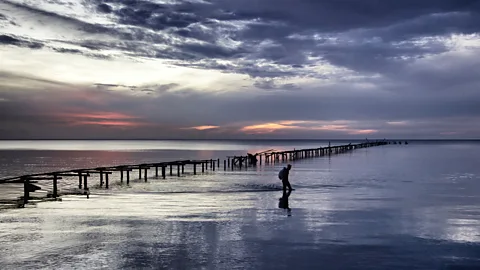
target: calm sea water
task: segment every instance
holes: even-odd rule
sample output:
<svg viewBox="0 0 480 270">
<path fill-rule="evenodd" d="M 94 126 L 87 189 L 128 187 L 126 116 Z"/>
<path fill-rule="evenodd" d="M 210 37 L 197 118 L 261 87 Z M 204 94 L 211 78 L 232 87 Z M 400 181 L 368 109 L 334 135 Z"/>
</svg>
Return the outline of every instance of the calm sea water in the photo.
<svg viewBox="0 0 480 270">
<path fill-rule="evenodd" d="M 43 202 L 24 209 L 0 210 L 0 269 L 67 269 L 480 269 L 480 158 L 480 142 L 412 142 L 408 145 L 393 145 L 357 150 L 344 154 L 294 162 L 290 180 L 295 189 L 289 197 L 291 212 L 278 208 L 280 183 L 275 174 L 284 164 L 269 165 L 242 171 L 218 171 L 195 176 L 151 180 L 147 183 L 134 180 L 131 186 L 113 185 L 110 190 L 94 189 L 89 200 L 82 196 L 65 196 L 62 202 Z M 270 149 L 286 149 L 322 146 L 325 142 L 163 142 L 55 142 L 1 143 L 2 177 L 39 171 L 180 159 L 219 158 L 235 153 L 242 154 Z"/>
</svg>

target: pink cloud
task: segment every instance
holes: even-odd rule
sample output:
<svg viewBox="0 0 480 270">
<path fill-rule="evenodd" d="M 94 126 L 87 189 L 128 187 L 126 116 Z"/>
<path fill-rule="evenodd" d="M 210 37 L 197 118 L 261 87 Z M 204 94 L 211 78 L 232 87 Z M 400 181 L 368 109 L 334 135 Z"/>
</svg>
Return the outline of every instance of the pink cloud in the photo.
<svg viewBox="0 0 480 270">
<path fill-rule="evenodd" d="M 152 125 L 145 122 L 138 121 L 140 117 L 135 116 L 117 112 L 96 111 L 96 112 L 76 112 L 58 113 L 53 115 L 75 126 L 79 125 L 102 126 L 125 127 L 125 128 Z"/>
<path fill-rule="evenodd" d="M 61 113 L 57 115 L 71 118 L 75 118 L 96 119 L 138 119 L 139 117 L 134 116 L 116 112 L 93 112 L 89 113 Z"/>
<path fill-rule="evenodd" d="M 73 125 L 90 125 L 109 126 L 128 127 L 135 127 L 149 125 L 146 123 L 141 123 L 122 121 L 76 121 L 78 122 L 74 122 Z"/>
</svg>

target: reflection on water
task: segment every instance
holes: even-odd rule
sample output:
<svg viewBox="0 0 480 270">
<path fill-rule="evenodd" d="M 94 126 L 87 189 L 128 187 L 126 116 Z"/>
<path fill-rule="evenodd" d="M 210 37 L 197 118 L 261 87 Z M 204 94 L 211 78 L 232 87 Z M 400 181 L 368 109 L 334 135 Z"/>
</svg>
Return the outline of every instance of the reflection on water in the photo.
<svg viewBox="0 0 480 270">
<path fill-rule="evenodd" d="M 291 216 L 291 209 L 289 206 L 289 198 L 291 194 L 292 190 L 287 190 L 289 191 L 283 190 L 282 196 L 279 200 L 279 208 L 281 208 L 287 210 L 288 216 Z"/>
<path fill-rule="evenodd" d="M 84 197 L 65 197 L 62 202 L 42 203 L 25 208 L 0 212 L 0 269 L 32 268 L 123 269 L 480 269 L 480 209 L 480 168 L 467 160 L 480 160 L 480 146 L 474 146 L 459 153 L 451 147 L 411 144 L 406 147 L 393 146 L 365 149 L 342 155 L 294 162 L 289 178 L 296 190 L 289 194 L 284 194 L 276 174 L 282 166 L 260 167 L 255 170 L 231 172 L 218 171 L 214 174 L 152 180 L 148 183 L 137 182 L 130 187 L 115 185 L 109 190 L 94 190 L 89 200 Z M 288 217 L 285 207 L 290 208 L 293 214 Z"/>
</svg>

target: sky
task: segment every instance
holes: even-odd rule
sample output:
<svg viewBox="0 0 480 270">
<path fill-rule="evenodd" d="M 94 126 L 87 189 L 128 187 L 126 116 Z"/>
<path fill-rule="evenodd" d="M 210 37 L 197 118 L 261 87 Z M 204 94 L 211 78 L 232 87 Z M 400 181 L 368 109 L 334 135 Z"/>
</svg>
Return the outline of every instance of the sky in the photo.
<svg viewBox="0 0 480 270">
<path fill-rule="evenodd" d="M 480 137 L 480 75 L 480 0 L 154 0 L 0 0 L 0 139 L 351 139 L 375 138 L 424 139 L 475 139 Z"/>
</svg>

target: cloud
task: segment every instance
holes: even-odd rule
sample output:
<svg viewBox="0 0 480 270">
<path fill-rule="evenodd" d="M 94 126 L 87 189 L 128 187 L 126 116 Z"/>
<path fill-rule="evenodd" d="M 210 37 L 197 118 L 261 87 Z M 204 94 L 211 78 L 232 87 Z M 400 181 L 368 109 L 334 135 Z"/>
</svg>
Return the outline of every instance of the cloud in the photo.
<svg viewBox="0 0 480 270">
<path fill-rule="evenodd" d="M 98 5 L 97 6 L 97 10 L 103 13 L 111 13 L 113 9 L 112 8 L 110 5 L 103 3 Z"/>
<path fill-rule="evenodd" d="M 250 136 L 284 138 L 294 137 L 301 138 L 344 138 L 366 136 L 390 137 L 394 136 L 407 137 L 425 136 L 436 137 L 449 136 L 474 136 L 480 132 L 475 123 L 480 119 L 480 112 L 476 102 L 480 97 L 476 87 L 479 82 L 473 75 L 476 69 L 467 70 L 477 61 L 472 60 L 468 62 L 451 60 L 449 69 L 472 73 L 467 86 L 456 89 L 455 93 L 448 92 L 432 95 L 430 91 L 437 91 L 428 88 L 438 71 L 434 69 L 424 69 L 425 62 L 409 66 L 408 70 L 422 71 L 418 79 L 406 80 L 404 71 L 398 76 L 386 78 L 363 79 L 355 82 L 339 82 L 332 84 L 322 84 L 318 82 L 299 84 L 295 91 L 255 91 L 251 89 L 244 89 L 233 92 L 204 92 L 185 87 L 181 84 L 145 85 L 129 89 L 129 85 L 111 84 L 98 84 L 88 87 L 69 86 L 51 81 L 34 81 L 48 85 L 48 90 L 36 90 L 34 96 L 23 91 L 1 92 L 4 101 L 0 103 L 1 115 L 0 123 L 4 126 L 11 126 L 16 132 L 8 136 L 27 136 L 24 134 L 35 134 L 34 130 L 41 128 L 56 136 L 74 137 L 82 134 L 86 136 L 122 138 L 130 136 L 137 138 L 197 138 L 202 135 L 206 138 L 244 138 Z M 148 88 L 159 91 L 157 95 L 139 95 L 135 93 Z M 456 77 L 456 73 L 444 73 L 442 80 L 448 81 Z M 120 127 L 124 128 L 121 134 L 108 131 Z M 441 57 L 437 59 L 430 59 L 431 63 L 442 61 Z M 401 83 L 408 82 L 408 89 Z M 98 128 L 111 127 L 106 131 Z M 365 88 L 367 82 L 372 85 Z M 19 112 L 18 107 L 25 108 Z M 414 89 L 425 89 L 420 92 Z"/>
<path fill-rule="evenodd" d="M 254 86 L 261 89 L 268 90 L 281 90 L 285 91 L 298 89 L 298 88 L 295 84 L 291 83 L 279 84 L 274 81 L 275 80 L 269 79 L 265 79 L 263 80 L 259 80 L 255 81 Z"/>
<path fill-rule="evenodd" d="M 355 1 L 265 0 L 232 1 L 228 0 L 188 1 L 111 0 L 70 2 L 61 0 L 32 2 L 20 0 L 0 2 L 0 37 L 1 55 L 5 64 L 0 67 L 0 124 L 13 128 L 7 135 L 13 137 L 28 133 L 32 136 L 122 136 L 171 137 L 220 136 L 228 137 L 243 136 L 303 137 L 352 136 L 473 136 L 480 134 L 475 124 L 480 115 L 478 106 L 480 81 L 476 72 L 480 67 L 480 18 L 480 4 L 473 0 L 380 1 L 376 0 Z M 45 125 L 51 129 L 37 135 L 35 130 Z M 61 129 L 69 123 L 78 123 L 69 130 Z M 113 131 L 123 126 L 121 134 Z"/>
<path fill-rule="evenodd" d="M 110 0 L 100 4 L 96 1 L 86 1 L 83 7 L 85 13 L 90 12 L 96 22 L 112 20 L 110 24 L 90 23 L 71 14 L 56 13 L 24 4 L 8 2 L 15 7 L 58 23 L 64 23 L 94 36 L 101 34 L 110 36 L 107 40 L 91 39 L 74 41 L 78 45 L 91 50 L 103 51 L 114 49 L 123 51 L 124 55 L 174 60 L 173 64 L 208 69 L 215 69 L 265 78 L 288 77 L 300 74 L 309 76 L 322 75 L 309 72 L 305 67 L 322 64 L 321 59 L 335 65 L 358 71 L 382 72 L 386 66 L 388 70 L 410 59 L 443 52 L 448 50 L 440 38 L 423 39 L 427 37 L 438 37 L 454 33 L 470 34 L 478 32 L 478 4 L 474 1 L 424 1 L 420 4 L 409 1 L 363 1 L 361 5 L 354 2 L 336 1 L 297 1 L 293 10 L 290 2 L 285 0 L 275 1 L 269 0 L 241 3 L 221 0 L 210 1 L 159 3 L 151 1 L 126 1 Z M 77 53 L 82 51 L 56 49 L 60 52 Z M 98 57 L 102 54 L 85 54 L 91 57 Z M 218 64 L 221 59 L 229 63 Z M 100 14 L 110 14 L 108 18 Z M 91 13 L 93 9 L 99 13 Z M 72 40 L 64 40 L 67 44 Z"/>
<path fill-rule="evenodd" d="M 12 45 L 24 47 L 28 47 L 32 49 L 39 49 L 43 47 L 43 44 L 36 42 L 25 40 L 20 39 L 9 35 L 0 35 L 0 44 L 8 45 Z"/>
</svg>

